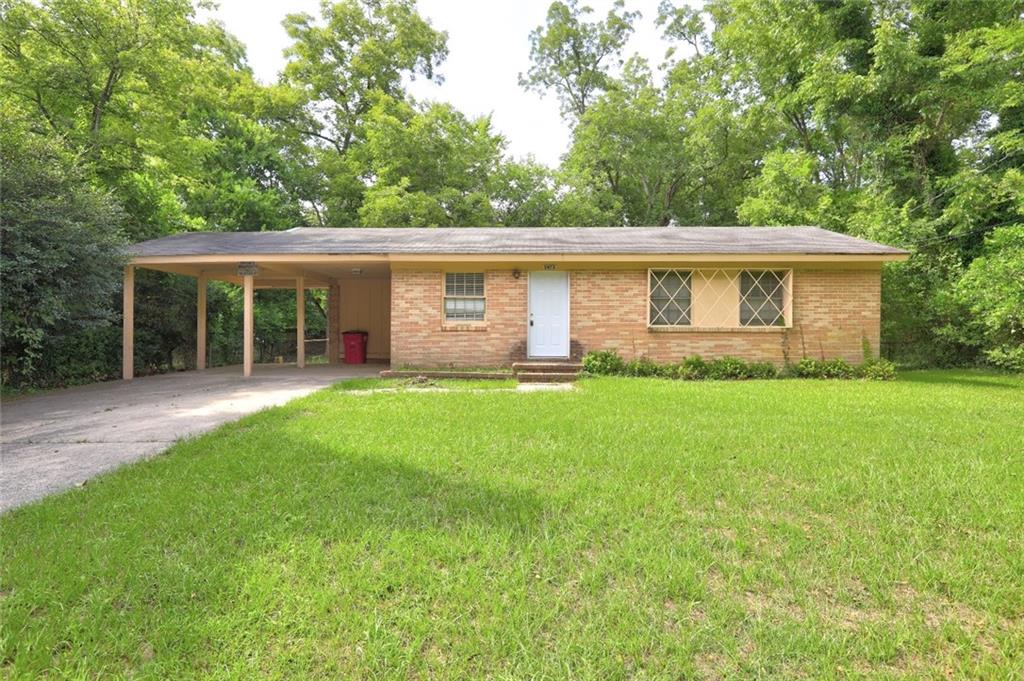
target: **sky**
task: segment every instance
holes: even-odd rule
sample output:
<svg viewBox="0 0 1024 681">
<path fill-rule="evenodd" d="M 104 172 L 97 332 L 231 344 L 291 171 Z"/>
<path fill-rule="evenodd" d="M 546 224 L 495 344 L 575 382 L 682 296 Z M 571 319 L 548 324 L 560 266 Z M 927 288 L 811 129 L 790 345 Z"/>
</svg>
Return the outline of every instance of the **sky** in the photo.
<svg viewBox="0 0 1024 681">
<path fill-rule="evenodd" d="M 561 117 L 556 96 L 525 91 L 518 83 L 518 75 L 529 70 L 529 32 L 543 23 L 550 0 L 419 0 L 419 11 L 435 28 L 448 32 L 449 55 L 439 71 L 445 81 L 440 85 L 420 78 L 407 84 L 411 95 L 420 100 L 447 101 L 469 116 L 492 115 L 492 129 L 506 137 L 508 153 L 517 158 L 533 155 L 538 161 L 555 167 L 570 142 L 570 130 Z M 198 12 L 200 19 L 215 18 L 247 45 L 248 61 L 259 81 L 272 83 L 285 64 L 283 52 L 290 42 L 280 23 L 286 14 L 302 12 L 318 15 L 320 0 L 219 0 L 216 10 Z M 641 54 L 655 67 L 663 61 L 668 47 L 655 24 L 658 0 L 629 0 L 628 9 L 642 12 L 624 55 Z M 595 8 L 594 16 L 604 16 L 613 4 L 611 0 L 593 0 L 583 3 Z"/>
</svg>

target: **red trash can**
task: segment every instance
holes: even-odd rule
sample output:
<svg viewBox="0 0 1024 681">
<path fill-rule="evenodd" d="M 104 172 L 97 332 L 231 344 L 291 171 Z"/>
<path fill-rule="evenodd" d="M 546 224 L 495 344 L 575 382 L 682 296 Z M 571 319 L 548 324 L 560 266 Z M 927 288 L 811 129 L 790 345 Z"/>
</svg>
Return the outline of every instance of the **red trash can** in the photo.
<svg viewBox="0 0 1024 681">
<path fill-rule="evenodd" d="M 347 331 L 342 334 L 344 353 L 344 363 L 349 364 L 360 364 L 366 362 L 366 352 L 368 333 L 364 331 Z"/>
</svg>

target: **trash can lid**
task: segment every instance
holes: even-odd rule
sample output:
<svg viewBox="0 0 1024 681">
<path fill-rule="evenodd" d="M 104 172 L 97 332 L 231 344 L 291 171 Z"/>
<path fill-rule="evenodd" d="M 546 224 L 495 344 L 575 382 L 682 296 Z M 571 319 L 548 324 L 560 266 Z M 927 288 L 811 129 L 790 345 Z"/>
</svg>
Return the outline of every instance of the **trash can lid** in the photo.
<svg viewBox="0 0 1024 681">
<path fill-rule="evenodd" d="M 350 330 L 342 332 L 344 336 L 344 334 L 357 334 L 368 335 L 368 332 L 360 330 Z"/>
</svg>

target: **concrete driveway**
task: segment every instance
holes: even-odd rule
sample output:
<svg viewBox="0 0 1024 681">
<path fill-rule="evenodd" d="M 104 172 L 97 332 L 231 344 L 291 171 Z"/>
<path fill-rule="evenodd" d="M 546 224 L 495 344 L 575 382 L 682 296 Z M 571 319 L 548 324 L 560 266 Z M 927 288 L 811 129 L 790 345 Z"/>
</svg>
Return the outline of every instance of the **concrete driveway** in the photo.
<svg viewBox="0 0 1024 681">
<path fill-rule="evenodd" d="M 163 375 L 89 385 L 4 401 L 0 414 L 0 512 L 74 486 L 98 474 L 162 451 L 180 438 L 197 434 L 266 407 L 279 405 L 346 378 L 376 375 L 382 365 L 314 365 L 301 370 L 293 366 L 258 365 L 249 379 L 243 378 L 239 366 Z"/>
</svg>

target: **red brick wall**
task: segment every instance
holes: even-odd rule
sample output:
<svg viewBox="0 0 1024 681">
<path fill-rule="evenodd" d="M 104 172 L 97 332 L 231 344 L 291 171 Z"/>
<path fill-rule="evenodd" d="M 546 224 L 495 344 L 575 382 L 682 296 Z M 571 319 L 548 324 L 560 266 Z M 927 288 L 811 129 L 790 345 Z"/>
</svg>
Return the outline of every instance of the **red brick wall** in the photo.
<svg viewBox="0 0 1024 681">
<path fill-rule="evenodd" d="M 647 269 L 632 270 L 578 271 L 570 272 L 570 338 L 574 350 L 616 349 L 626 358 L 645 355 L 659 362 L 677 361 L 694 353 L 709 358 L 731 355 L 749 360 L 784 362 L 787 354 L 793 362 L 803 357 L 841 357 L 854 363 L 862 360 L 862 339 L 866 337 L 875 355 L 879 349 L 880 270 L 793 270 L 793 329 L 783 330 L 759 330 L 662 332 L 647 330 Z M 527 275 L 515 280 L 509 270 L 486 271 L 487 322 L 449 326 L 442 322 L 442 272 L 395 270 L 392 274 L 391 366 L 502 366 L 524 358 L 527 325 Z"/>
</svg>

